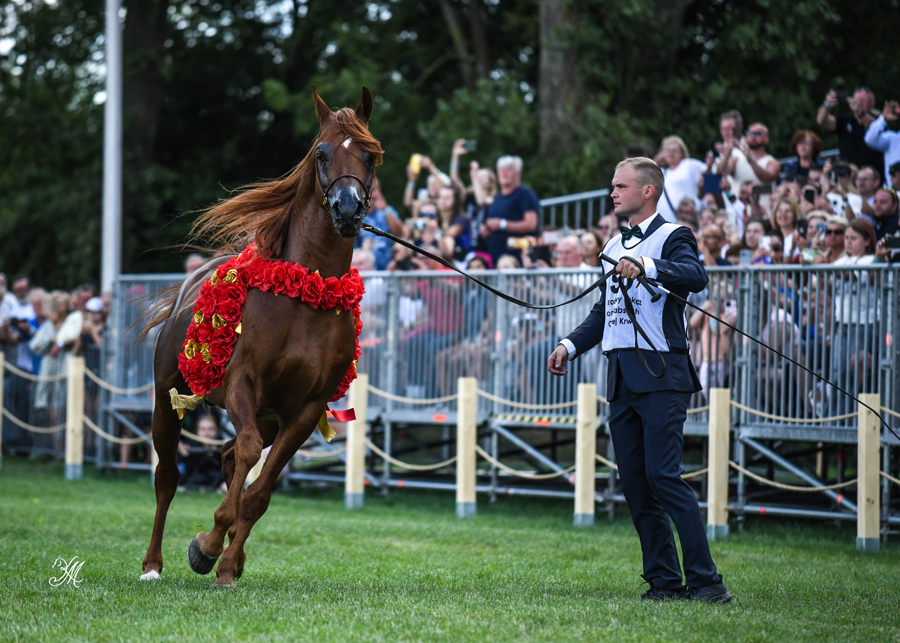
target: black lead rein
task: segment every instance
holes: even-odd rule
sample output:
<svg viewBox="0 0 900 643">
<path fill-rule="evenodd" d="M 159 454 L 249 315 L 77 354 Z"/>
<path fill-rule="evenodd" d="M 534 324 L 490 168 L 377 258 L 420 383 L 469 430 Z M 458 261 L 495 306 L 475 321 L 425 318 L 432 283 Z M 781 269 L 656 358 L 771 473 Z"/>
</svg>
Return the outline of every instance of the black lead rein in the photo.
<svg viewBox="0 0 900 643">
<path fill-rule="evenodd" d="M 661 296 L 659 290 L 679 302 L 705 314 L 759 345 L 769 350 L 829 385 L 874 413 L 884 427 L 900 441 L 900 436 L 892 429 L 879 412 L 842 388 L 776 349 L 772 347 L 667 289 L 657 281 L 646 277 L 642 266 L 632 258 L 626 258 L 637 264 L 641 270 L 641 274 L 635 279 L 651 293 L 651 301 L 656 302 Z M 615 274 L 615 267 L 618 262 L 604 253 L 599 254 L 600 259 L 613 265 L 612 269 L 605 273 L 588 288 L 572 299 L 555 305 L 539 306 L 528 303 L 497 290 L 456 267 L 453 263 L 420 248 L 392 234 L 364 223 L 362 229 L 397 243 L 429 258 L 455 271 L 496 295 L 507 301 L 530 309 L 545 310 L 557 308 L 574 302 L 583 298 Z M 657 379 L 665 375 L 665 363 L 659 350 L 654 346 L 638 323 L 627 290 L 630 285 L 627 280 L 620 280 L 625 282 L 620 286 L 625 293 L 623 297 L 627 314 L 635 329 L 635 347 L 641 361 L 649 373 Z M 650 369 L 637 344 L 638 332 L 643 337 L 659 357 L 664 368 L 658 376 Z"/>
</svg>

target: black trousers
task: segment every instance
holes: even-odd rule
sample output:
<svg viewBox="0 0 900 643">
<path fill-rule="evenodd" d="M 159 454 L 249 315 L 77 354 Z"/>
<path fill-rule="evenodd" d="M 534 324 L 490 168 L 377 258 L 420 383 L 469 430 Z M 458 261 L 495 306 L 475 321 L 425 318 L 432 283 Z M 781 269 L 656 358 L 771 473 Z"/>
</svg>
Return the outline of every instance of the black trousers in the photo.
<svg viewBox="0 0 900 643">
<path fill-rule="evenodd" d="M 678 589 L 682 584 L 682 574 L 669 517 L 675 524 L 681 541 L 684 563 L 684 579 L 689 586 L 699 588 L 721 581 L 710 553 L 706 533 L 698 504 L 689 485 L 680 477 L 682 473 L 683 429 L 690 393 L 667 391 L 637 394 L 630 390 L 620 374 L 617 383 L 614 401 L 610 402 L 610 427 L 625 498 L 641 543 L 643 558 L 643 576 L 654 587 L 662 589 Z"/>
</svg>

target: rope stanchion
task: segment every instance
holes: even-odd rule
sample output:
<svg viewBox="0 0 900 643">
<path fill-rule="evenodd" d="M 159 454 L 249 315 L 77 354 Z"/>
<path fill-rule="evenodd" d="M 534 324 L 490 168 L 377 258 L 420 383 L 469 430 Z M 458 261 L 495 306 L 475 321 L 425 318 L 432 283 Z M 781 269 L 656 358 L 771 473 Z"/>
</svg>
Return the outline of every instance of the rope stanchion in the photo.
<svg viewBox="0 0 900 643">
<path fill-rule="evenodd" d="M 739 409 L 767 419 L 799 424 L 817 424 L 833 422 L 857 417 L 857 412 L 842 415 L 823 418 L 794 418 L 776 415 L 757 410 L 731 400 L 730 404 Z"/>
<path fill-rule="evenodd" d="M 85 424 L 98 435 L 111 442 L 119 444 L 132 445 L 147 441 L 151 439 L 151 435 L 147 434 L 143 436 L 139 436 L 134 438 L 120 438 L 112 435 L 104 431 L 89 418 L 85 416 L 83 419 Z"/>
<path fill-rule="evenodd" d="M 7 362 L 5 364 L 5 369 L 18 376 L 25 379 L 36 382 L 43 382 L 47 383 L 54 382 L 58 382 L 64 380 L 67 376 L 66 374 L 62 374 L 54 376 L 44 376 L 34 375 L 18 368 Z"/>
<path fill-rule="evenodd" d="M 880 475 L 889 481 L 896 485 L 900 486 L 900 479 L 894 477 L 884 472 L 880 472 Z"/>
<path fill-rule="evenodd" d="M 198 435 L 190 432 L 182 428 L 181 435 L 201 443 L 214 446 L 221 446 L 225 444 L 228 440 L 224 440 L 205 438 Z"/>
<path fill-rule="evenodd" d="M 307 458 L 316 459 L 321 459 L 339 456 L 347 452 L 347 447 L 345 446 L 332 451 L 314 451 L 298 449 L 297 454 Z"/>
<path fill-rule="evenodd" d="M 516 408 L 520 408 L 532 410 L 551 410 L 572 407 L 577 405 L 577 400 L 571 402 L 567 402 L 554 404 L 535 404 L 518 402 L 501 398 L 478 388 L 477 394 L 482 397 L 491 401 L 499 403 Z"/>
<path fill-rule="evenodd" d="M 424 399 L 416 398 L 412 398 L 396 395 L 369 385 L 367 390 L 383 398 L 398 402 L 421 405 L 429 405 L 449 402 L 457 399 L 458 395 L 454 394 L 437 398 L 428 398 Z"/>
<path fill-rule="evenodd" d="M 538 480 L 550 479 L 563 476 L 570 473 L 576 469 L 576 464 L 564 470 L 557 472 L 545 474 L 537 474 L 522 472 L 507 466 L 494 458 L 479 445 L 476 445 L 476 452 L 482 457 L 490 463 L 500 469 L 515 476 L 523 478 Z"/>
<path fill-rule="evenodd" d="M 4 408 L 1 415 L 21 428 L 30 432 L 36 433 L 47 434 L 56 433 L 65 429 L 66 425 L 62 424 L 51 427 L 38 427 L 27 423 L 17 418 Z"/>
<path fill-rule="evenodd" d="M 813 487 L 806 487 L 793 485 L 789 485 L 769 480 L 752 472 L 732 461 L 729 461 L 729 465 L 733 468 L 754 480 L 766 485 L 785 490 L 801 492 L 820 492 L 840 489 L 854 485 L 858 482 L 858 478 L 846 482 L 832 485 Z"/>
<path fill-rule="evenodd" d="M 147 392 L 153 389 L 154 384 L 152 382 L 140 387 L 134 388 L 120 388 L 107 383 L 98 376 L 89 370 L 85 371 L 86 376 L 100 387 L 112 393 L 120 395 L 135 395 Z"/>
<path fill-rule="evenodd" d="M 617 464 L 598 454 L 595 454 L 596 459 L 601 463 L 616 471 L 620 470 L 619 469 Z"/>
<path fill-rule="evenodd" d="M 700 476 L 705 474 L 709 472 L 709 467 L 708 467 L 695 471 L 686 473 L 681 475 L 681 478 L 686 480 L 691 478 Z"/>
<path fill-rule="evenodd" d="M 364 442 L 371 450 L 386 461 L 393 465 L 404 469 L 418 471 L 427 471 L 439 469 L 447 466 L 456 461 L 458 456 L 455 456 L 445 461 L 429 465 L 416 465 L 398 460 L 394 458 L 379 448 L 367 437 Z"/>
<path fill-rule="evenodd" d="M 685 412 L 689 415 L 692 414 L 696 414 L 708 411 L 710 409 L 710 405 L 707 405 L 692 409 L 689 409 Z"/>
</svg>

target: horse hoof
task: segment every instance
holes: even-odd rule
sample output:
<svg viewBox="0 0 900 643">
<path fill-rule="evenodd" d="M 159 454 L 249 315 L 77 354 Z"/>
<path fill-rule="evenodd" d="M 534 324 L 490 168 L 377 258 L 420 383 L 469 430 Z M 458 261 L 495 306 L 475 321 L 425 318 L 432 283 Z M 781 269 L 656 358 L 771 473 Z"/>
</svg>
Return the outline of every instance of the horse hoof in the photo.
<svg viewBox="0 0 900 643">
<path fill-rule="evenodd" d="M 244 565 L 240 565 L 242 566 L 239 566 L 236 573 L 234 577 L 234 580 L 238 580 L 242 576 L 244 569 Z"/>
<path fill-rule="evenodd" d="M 237 587 L 233 581 L 221 581 L 217 580 L 217 581 L 213 583 L 213 587 L 218 589 L 225 588 L 229 589 Z"/>
<path fill-rule="evenodd" d="M 218 557 L 212 557 L 207 555 L 202 549 L 196 536 L 192 541 L 189 548 L 189 563 L 192 570 L 196 573 L 203 575 L 210 573 L 214 567 Z"/>
<path fill-rule="evenodd" d="M 151 570 L 139 576 L 141 581 L 151 581 L 156 580 L 160 578 L 160 572 L 155 570 Z"/>
</svg>

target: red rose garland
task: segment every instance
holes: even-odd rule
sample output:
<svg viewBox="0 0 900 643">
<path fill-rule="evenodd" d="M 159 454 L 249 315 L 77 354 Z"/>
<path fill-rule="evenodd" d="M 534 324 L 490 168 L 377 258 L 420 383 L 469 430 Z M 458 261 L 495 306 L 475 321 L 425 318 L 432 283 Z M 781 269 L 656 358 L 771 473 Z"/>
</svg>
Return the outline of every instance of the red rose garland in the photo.
<svg viewBox="0 0 900 643">
<path fill-rule="evenodd" d="M 248 288 L 252 288 L 300 299 L 316 309 L 325 310 L 336 308 L 353 313 L 356 337 L 353 362 L 330 401 L 335 402 L 343 397 L 356 376 L 356 365 L 361 352 L 359 337 L 361 333 L 360 303 L 365 292 L 363 281 L 356 268 L 340 278 L 334 277 L 322 278 L 317 271 L 310 274 L 307 268 L 291 262 L 262 259 L 256 253 L 255 246 L 251 245 L 240 254 L 218 268 L 212 277 L 204 283 L 193 309 L 193 323 L 189 326 L 179 359 L 179 367 L 192 392 L 199 396 L 204 396 L 222 384 L 226 367 L 233 353 L 235 343 L 240 332 L 243 307 Z"/>
</svg>

